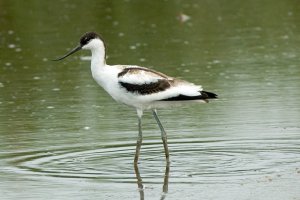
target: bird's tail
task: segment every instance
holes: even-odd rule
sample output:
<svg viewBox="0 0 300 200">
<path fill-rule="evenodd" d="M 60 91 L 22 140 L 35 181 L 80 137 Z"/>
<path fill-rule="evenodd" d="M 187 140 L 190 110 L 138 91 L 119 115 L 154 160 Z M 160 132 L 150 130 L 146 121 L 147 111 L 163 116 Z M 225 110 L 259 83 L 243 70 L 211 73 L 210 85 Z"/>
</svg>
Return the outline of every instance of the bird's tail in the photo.
<svg viewBox="0 0 300 200">
<path fill-rule="evenodd" d="M 202 95 L 193 96 L 189 96 L 180 94 L 180 95 L 173 97 L 172 97 L 165 99 L 159 100 L 162 101 L 183 101 L 198 100 L 202 100 L 206 102 L 208 102 L 209 99 L 217 99 L 218 97 L 218 95 L 214 93 L 205 91 L 200 91 L 198 92 Z"/>
<path fill-rule="evenodd" d="M 201 95 L 203 99 L 217 99 L 218 97 L 218 95 L 214 93 L 205 91 L 200 91 Z"/>
</svg>

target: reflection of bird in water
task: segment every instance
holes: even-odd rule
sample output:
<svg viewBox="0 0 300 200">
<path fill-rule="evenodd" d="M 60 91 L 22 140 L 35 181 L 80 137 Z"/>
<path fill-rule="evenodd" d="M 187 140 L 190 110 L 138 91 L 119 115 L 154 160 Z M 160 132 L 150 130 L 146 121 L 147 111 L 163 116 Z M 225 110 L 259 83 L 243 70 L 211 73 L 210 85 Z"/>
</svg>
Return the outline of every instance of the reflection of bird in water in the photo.
<svg viewBox="0 0 300 200">
<path fill-rule="evenodd" d="M 176 79 L 159 72 L 144 67 L 128 65 L 107 65 L 105 59 L 105 45 L 101 36 L 94 32 L 90 32 L 83 35 L 78 46 L 62 57 L 54 60 L 61 60 L 81 49 L 87 49 L 92 51 L 91 67 L 92 75 L 96 82 L 106 90 L 116 101 L 130 106 L 136 108 L 138 117 L 138 127 L 139 131 L 136 148 L 134 163 L 137 164 L 140 152 L 142 141 L 142 128 L 141 121 L 144 110 L 152 110 L 155 119 L 161 131 L 161 136 L 164 146 L 166 161 L 169 162 L 169 152 L 167 142 L 167 135 L 157 115 L 156 108 L 171 106 L 175 106 L 188 103 L 208 102 L 208 100 L 217 98 L 216 94 L 209 92 L 203 91 L 201 86 L 182 80 Z"/>
<path fill-rule="evenodd" d="M 170 169 L 170 163 L 168 162 L 167 161 L 166 165 L 164 177 L 163 186 L 161 197 L 160 199 L 163 200 L 165 199 L 168 192 L 169 177 Z M 139 171 L 138 165 L 134 165 L 136 177 L 139 191 L 140 195 L 140 200 L 144 200 L 144 188 L 142 178 Z"/>
</svg>

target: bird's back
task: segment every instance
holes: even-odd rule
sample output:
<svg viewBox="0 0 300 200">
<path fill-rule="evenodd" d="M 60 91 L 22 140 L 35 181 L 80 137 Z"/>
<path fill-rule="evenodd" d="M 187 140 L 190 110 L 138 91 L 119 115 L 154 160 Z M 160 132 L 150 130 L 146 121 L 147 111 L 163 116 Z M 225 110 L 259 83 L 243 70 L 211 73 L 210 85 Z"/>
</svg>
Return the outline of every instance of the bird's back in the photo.
<svg viewBox="0 0 300 200">
<path fill-rule="evenodd" d="M 144 67 L 129 65 L 107 65 L 93 72 L 94 79 L 117 101 L 128 105 L 134 107 L 142 109 L 148 109 L 158 107 L 164 107 L 171 104 L 176 105 L 182 104 L 182 103 L 187 101 L 192 102 L 207 102 L 207 99 L 216 98 L 215 94 L 208 92 L 202 92 L 202 87 L 189 82 L 171 77 L 157 71 Z"/>
</svg>

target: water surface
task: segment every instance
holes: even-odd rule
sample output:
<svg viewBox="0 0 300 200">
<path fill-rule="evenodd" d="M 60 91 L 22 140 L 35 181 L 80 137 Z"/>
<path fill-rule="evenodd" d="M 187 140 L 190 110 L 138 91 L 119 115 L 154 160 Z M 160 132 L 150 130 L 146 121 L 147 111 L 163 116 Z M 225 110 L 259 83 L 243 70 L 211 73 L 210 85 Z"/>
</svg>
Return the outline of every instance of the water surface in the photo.
<svg viewBox="0 0 300 200">
<path fill-rule="evenodd" d="M 142 2 L 133 0 L 117 1 L 40 1 L 32 0 L 24 2 L 14 0 L 0 2 L 0 167 L 0 199 L 125 199 L 273 199 L 299 199 L 300 173 L 300 122 L 299 40 L 300 7 L 297 1 L 253 1 L 249 2 L 231 1 L 156 1 Z M 108 64 L 134 64 L 150 67 L 168 74 L 202 85 L 207 90 L 219 94 L 220 100 L 205 104 L 188 106 L 181 108 L 159 110 L 158 114 L 167 131 L 171 158 L 170 166 L 166 166 L 159 130 L 150 112 L 145 114 L 143 121 L 144 142 L 138 170 L 134 168 L 133 163 L 137 133 L 136 112 L 131 108 L 117 104 L 92 80 L 89 67 L 89 52 L 81 52 L 62 62 L 52 62 L 48 60 L 63 54 L 77 44 L 80 36 L 90 30 L 101 32 L 108 46 Z"/>
</svg>

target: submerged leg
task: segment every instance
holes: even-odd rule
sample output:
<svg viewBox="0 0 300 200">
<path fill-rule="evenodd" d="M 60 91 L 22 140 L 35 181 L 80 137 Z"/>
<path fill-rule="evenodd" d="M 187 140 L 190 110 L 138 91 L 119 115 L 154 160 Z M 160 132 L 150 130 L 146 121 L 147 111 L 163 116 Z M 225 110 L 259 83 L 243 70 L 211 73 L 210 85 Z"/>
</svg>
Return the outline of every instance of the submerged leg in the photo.
<svg viewBox="0 0 300 200">
<path fill-rule="evenodd" d="M 164 180 L 163 186 L 163 190 L 160 200 L 164 200 L 165 199 L 168 192 L 169 177 L 170 169 L 170 163 L 168 162 L 167 161 L 166 166 Z"/>
<path fill-rule="evenodd" d="M 137 164 L 134 165 L 134 166 L 137 182 L 140 196 L 140 200 L 144 200 L 144 188 L 142 178 L 140 174 L 139 169 Z"/>
<path fill-rule="evenodd" d="M 158 125 L 161 131 L 161 137 L 163 142 L 165 153 L 166 161 L 169 162 L 169 153 L 167 141 L 167 135 L 157 115 L 157 114 L 156 110 L 153 110 L 153 114 L 155 119 L 156 119 Z"/>
<path fill-rule="evenodd" d="M 137 111 L 138 119 L 138 136 L 137 140 L 136 151 L 134 161 L 134 163 L 136 166 L 139 158 L 139 156 L 142 143 L 142 127 L 141 122 L 143 111 L 138 109 Z"/>
</svg>

